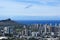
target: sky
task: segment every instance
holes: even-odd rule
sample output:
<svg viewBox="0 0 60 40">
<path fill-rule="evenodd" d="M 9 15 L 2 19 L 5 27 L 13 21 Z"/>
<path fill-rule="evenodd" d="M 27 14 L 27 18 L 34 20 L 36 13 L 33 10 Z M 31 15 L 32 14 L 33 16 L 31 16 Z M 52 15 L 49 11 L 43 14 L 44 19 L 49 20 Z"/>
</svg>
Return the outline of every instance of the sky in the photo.
<svg viewBox="0 0 60 40">
<path fill-rule="evenodd" d="M 60 0 L 0 0 L 0 20 L 3 19 L 12 18 L 10 19 L 17 20 L 60 20 Z"/>
</svg>

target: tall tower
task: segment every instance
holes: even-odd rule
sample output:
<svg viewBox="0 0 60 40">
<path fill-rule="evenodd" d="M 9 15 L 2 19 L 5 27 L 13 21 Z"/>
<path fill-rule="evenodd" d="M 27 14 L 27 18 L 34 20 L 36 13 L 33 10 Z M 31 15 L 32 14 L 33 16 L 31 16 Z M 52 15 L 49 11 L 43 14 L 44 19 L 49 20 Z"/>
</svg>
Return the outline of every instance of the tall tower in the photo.
<svg viewBox="0 0 60 40">
<path fill-rule="evenodd" d="M 44 25 L 45 31 L 43 32 L 47 33 L 47 24 Z"/>
<path fill-rule="evenodd" d="M 40 34 L 43 34 L 43 27 L 41 23 L 39 26 L 39 30 L 38 28 Z"/>
<path fill-rule="evenodd" d="M 27 36 L 28 34 L 27 35 L 28 31 L 25 25 L 24 26 L 24 35 Z"/>
</svg>

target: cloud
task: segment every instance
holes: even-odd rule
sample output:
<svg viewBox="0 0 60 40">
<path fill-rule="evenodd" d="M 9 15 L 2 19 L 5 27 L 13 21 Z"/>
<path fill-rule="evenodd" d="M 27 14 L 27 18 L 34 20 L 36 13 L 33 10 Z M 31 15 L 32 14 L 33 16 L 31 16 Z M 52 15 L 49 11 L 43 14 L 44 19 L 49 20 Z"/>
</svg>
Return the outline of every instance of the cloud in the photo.
<svg viewBox="0 0 60 40">
<path fill-rule="evenodd" d="M 0 15 L 3 16 L 11 16 L 18 15 L 17 11 L 22 10 L 23 9 L 25 5 L 18 3 L 11 1 L 9 1 L 5 0 L 7 1 L 1 0 L 3 1 L 0 0 L 0 7 L 5 7 L 2 9 L 0 9 Z"/>
<path fill-rule="evenodd" d="M 39 17 L 39 16 L 43 16 L 43 17 L 48 16 L 48 18 L 52 16 L 52 17 L 55 17 L 55 16 L 60 16 L 60 6 L 57 5 L 60 5 L 60 3 L 59 3 L 60 1 L 57 0 L 19 0 L 20 2 L 17 2 L 17 0 L 16 1 L 15 0 L 0 0 L 0 17 L 1 17 L 3 16 L 7 18 L 10 17 L 12 18 L 12 17 L 16 17 L 16 16 L 23 16 L 26 17 L 26 16 L 38 16 Z M 55 5 L 54 7 L 53 5 Z M 52 5 L 52 4 L 54 4 Z M 52 3 L 52 4 L 51 4 Z M 56 4 L 55 4 L 56 3 Z"/>
<path fill-rule="evenodd" d="M 50 4 L 51 7 L 53 3 L 54 6 L 59 6 L 60 4 L 60 0 L 15 0 L 21 2 L 34 4 L 41 5 L 49 5 L 51 2 L 51 6 Z"/>
<path fill-rule="evenodd" d="M 29 8 L 33 6 L 31 5 L 29 5 L 24 8 Z"/>
</svg>

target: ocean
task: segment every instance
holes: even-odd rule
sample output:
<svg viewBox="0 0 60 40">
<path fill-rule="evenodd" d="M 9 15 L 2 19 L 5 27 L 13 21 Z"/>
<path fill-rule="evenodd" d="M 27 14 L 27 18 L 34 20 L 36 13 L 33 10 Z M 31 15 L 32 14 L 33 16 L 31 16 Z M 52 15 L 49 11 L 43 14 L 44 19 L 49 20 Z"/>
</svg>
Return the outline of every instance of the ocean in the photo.
<svg viewBox="0 0 60 40">
<path fill-rule="evenodd" d="M 59 24 L 60 22 L 60 20 L 16 20 L 16 22 L 23 24 L 50 24 L 54 25 L 55 24 Z"/>
</svg>

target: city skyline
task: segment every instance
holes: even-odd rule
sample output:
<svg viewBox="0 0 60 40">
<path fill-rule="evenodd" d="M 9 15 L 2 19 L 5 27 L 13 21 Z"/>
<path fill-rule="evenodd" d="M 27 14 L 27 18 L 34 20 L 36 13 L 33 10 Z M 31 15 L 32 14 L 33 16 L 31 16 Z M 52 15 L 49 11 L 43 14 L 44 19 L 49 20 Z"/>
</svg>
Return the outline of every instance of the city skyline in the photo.
<svg viewBox="0 0 60 40">
<path fill-rule="evenodd" d="M 18 20 L 30 20 L 28 19 L 33 20 L 33 19 L 40 20 L 45 20 L 43 19 L 48 20 L 60 20 L 59 16 L 60 18 L 60 10 L 59 12 L 60 8 L 60 0 L 0 0 L 0 20 L 3 19 L 12 18 L 13 20 L 17 19 Z M 19 18 L 18 19 L 18 17 L 19 17 Z"/>
</svg>

